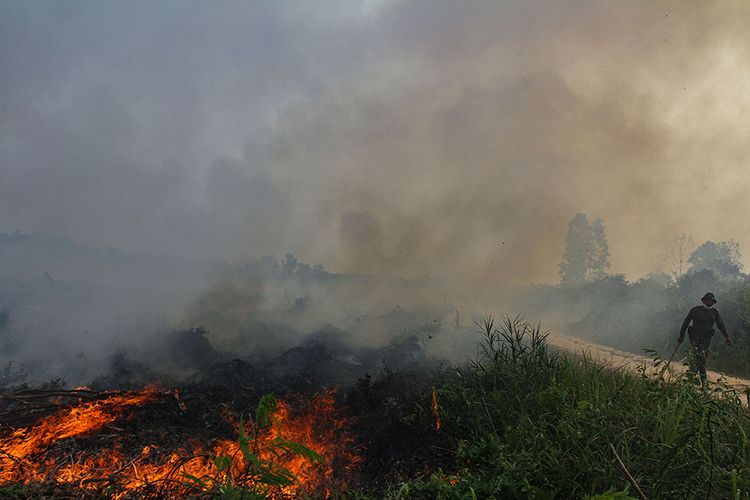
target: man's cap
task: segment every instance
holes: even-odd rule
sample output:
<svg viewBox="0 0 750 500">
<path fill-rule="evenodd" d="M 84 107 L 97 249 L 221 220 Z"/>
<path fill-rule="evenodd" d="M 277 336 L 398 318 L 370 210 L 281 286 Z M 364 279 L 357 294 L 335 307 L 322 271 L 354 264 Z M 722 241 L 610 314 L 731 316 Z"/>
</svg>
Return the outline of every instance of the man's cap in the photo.
<svg viewBox="0 0 750 500">
<path fill-rule="evenodd" d="M 700 299 L 703 300 L 708 300 L 714 303 L 718 302 L 717 301 L 713 293 L 709 292 L 708 292 Z"/>
</svg>

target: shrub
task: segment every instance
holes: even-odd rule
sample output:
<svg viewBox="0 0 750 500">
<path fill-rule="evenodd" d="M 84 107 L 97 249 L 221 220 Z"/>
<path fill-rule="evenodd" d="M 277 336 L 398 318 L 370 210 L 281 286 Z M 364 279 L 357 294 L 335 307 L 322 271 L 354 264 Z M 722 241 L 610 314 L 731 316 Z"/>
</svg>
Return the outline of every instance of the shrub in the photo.
<svg viewBox="0 0 750 500">
<path fill-rule="evenodd" d="M 601 366 L 584 357 L 570 357 L 548 350 L 544 331 L 518 317 L 502 317 L 497 325 L 491 317 L 481 322 L 482 343 L 477 356 L 457 381 L 446 382 L 438 389 L 444 431 L 449 433 L 456 450 L 457 468 L 453 476 L 438 475 L 405 484 L 398 492 L 401 498 L 468 498 L 467 494 L 482 498 L 624 498 L 635 495 L 623 472 L 614 464 L 610 443 L 642 489 L 652 498 L 746 498 L 750 487 L 750 440 L 750 417 L 737 395 L 729 391 L 706 393 L 685 380 L 676 383 Z"/>
</svg>

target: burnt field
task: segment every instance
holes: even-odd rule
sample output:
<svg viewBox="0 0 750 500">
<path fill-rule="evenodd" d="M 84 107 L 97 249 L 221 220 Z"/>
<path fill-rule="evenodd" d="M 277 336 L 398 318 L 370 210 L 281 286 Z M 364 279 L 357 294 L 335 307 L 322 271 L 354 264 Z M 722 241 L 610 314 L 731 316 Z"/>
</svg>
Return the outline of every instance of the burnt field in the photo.
<svg viewBox="0 0 750 500">
<path fill-rule="evenodd" d="M 306 495 L 326 497 L 354 490 L 382 492 L 391 484 L 453 464 L 449 444 L 438 429 L 439 416 L 432 402 L 431 384 L 440 367 L 428 361 L 414 337 L 382 349 L 347 349 L 343 331 L 330 328 L 312 334 L 304 343 L 255 366 L 239 359 L 226 359 L 211 347 L 202 328 L 171 332 L 164 341 L 170 343 L 171 368 L 192 372 L 190 379 L 179 382 L 155 374 L 153 369 L 120 353 L 112 358 L 110 372 L 94 380 L 90 387 L 65 388 L 60 381 L 34 387 L 25 386 L 5 387 L 0 402 L 0 461 L 5 494 L 21 498 L 43 496 L 63 497 L 162 498 L 166 496 L 210 497 L 235 492 L 253 492 L 276 498 Z"/>
<path fill-rule="evenodd" d="M 687 377 L 677 380 L 602 366 L 585 357 L 568 357 L 548 348 L 544 331 L 518 317 L 482 320 L 477 353 L 462 365 L 453 366 L 430 357 L 410 338 L 379 349 L 356 349 L 333 341 L 345 332 L 329 329 L 310 336 L 307 341 L 257 365 L 236 359 L 205 360 L 185 353 L 205 353 L 210 345 L 200 329 L 170 333 L 184 349 L 175 349 L 174 359 L 206 365 L 181 382 L 153 379 L 150 386 L 138 384 L 155 373 L 123 355 L 114 358 L 112 370 L 89 387 L 6 387 L 2 394 L 0 443 L 1 495 L 11 498 L 585 498 L 744 498 L 750 481 L 749 441 L 750 417 L 740 395 L 719 384 L 704 392 Z"/>
<path fill-rule="evenodd" d="M 157 259 L 92 251 L 116 277 L 76 279 L 55 270 L 41 276 L 9 270 L 2 290 L 5 307 L 0 318 L 0 487 L 3 495 L 21 498 L 60 497 L 162 498 L 167 497 L 329 497 L 352 492 L 380 496 L 412 478 L 456 468 L 453 447 L 442 429 L 435 385 L 454 366 L 447 358 L 466 360 L 468 331 L 456 310 L 415 305 L 396 305 L 406 297 L 418 297 L 435 284 L 337 274 L 298 262 L 290 253 L 281 262 L 270 257 L 242 266 L 218 266 L 207 288 L 199 277 L 207 271 L 194 262 L 163 271 L 155 286 L 150 279 L 163 262 Z M 8 244 L 21 256 L 29 249 L 49 247 L 20 237 Z"/>
</svg>

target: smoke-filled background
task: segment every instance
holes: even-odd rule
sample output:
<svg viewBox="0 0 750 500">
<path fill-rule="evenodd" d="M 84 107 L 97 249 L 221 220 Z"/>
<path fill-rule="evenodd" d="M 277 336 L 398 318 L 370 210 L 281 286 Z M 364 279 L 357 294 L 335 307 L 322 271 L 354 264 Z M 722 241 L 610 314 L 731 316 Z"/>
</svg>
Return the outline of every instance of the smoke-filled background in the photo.
<svg viewBox="0 0 750 500">
<path fill-rule="evenodd" d="M 494 304 L 511 286 L 556 281 L 568 222 L 579 211 L 606 220 L 613 272 L 636 278 L 656 269 L 676 236 L 688 231 L 697 241 L 734 239 L 746 249 L 750 242 L 743 214 L 750 211 L 747 170 L 750 100 L 750 6 L 746 2 L 454 1 L 418 0 L 203 2 L 183 1 L 115 2 L 6 1 L 0 5 L 0 229 L 65 236 L 89 248 L 180 257 L 184 266 L 163 280 L 150 271 L 164 266 L 152 260 L 133 275 L 126 264 L 113 276 L 67 261 L 28 271 L 44 282 L 83 279 L 108 283 L 127 278 L 141 284 L 108 296 L 92 285 L 87 296 L 60 295 L 81 306 L 63 322 L 56 310 L 37 325 L 57 324 L 71 338 L 92 341 L 104 325 L 147 310 L 173 321 L 200 290 L 211 286 L 221 267 L 292 252 L 300 259 L 335 272 L 405 278 L 438 277 L 465 303 Z M 439 295 L 432 286 L 421 286 L 425 295 Z"/>
</svg>

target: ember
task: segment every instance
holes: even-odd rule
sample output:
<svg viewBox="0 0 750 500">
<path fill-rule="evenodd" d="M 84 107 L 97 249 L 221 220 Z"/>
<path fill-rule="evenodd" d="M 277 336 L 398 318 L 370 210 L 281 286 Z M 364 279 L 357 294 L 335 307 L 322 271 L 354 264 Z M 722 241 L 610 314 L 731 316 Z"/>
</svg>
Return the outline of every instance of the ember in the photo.
<svg viewBox="0 0 750 500">
<path fill-rule="evenodd" d="M 437 390 L 433 386 L 432 391 L 432 405 L 433 411 L 435 418 L 435 426 L 437 431 L 440 431 L 441 427 L 441 421 L 439 413 L 438 398 Z"/>
<path fill-rule="evenodd" d="M 119 394 L 100 400 L 81 403 L 44 418 L 33 426 L 20 428 L 0 439 L 0 484 L 41 483 L 73 486 L 92 493 L 105 493 L 115 499 L 130 496 L 178 496 L 215 491 L 220 487 L 259 492 L 273 498 L 295 497 L 304 491 L 323 495 L 344 488 L 360 461 L 347 420 L 337 414 L 332 391 L 322 393 L 307 401 L 292 404 L 275 400 L 269 424 L 247 423 L 231 415 L 239 440 L 214 436 L 201 440 L 196 437 L 172 449 L 158 443 L 141 443 L 137 448 L 124 444 L 126 436 L 114 424 L 135 417 L 141 408 L 175 393 L 161 393 L 152 388 L 141 391 Z M 98 439 L 94 446 L 78 447 L 75 440 Z M 185 411 L 185 402 L 177 399 L 181 411 Z"/>
</svg>

